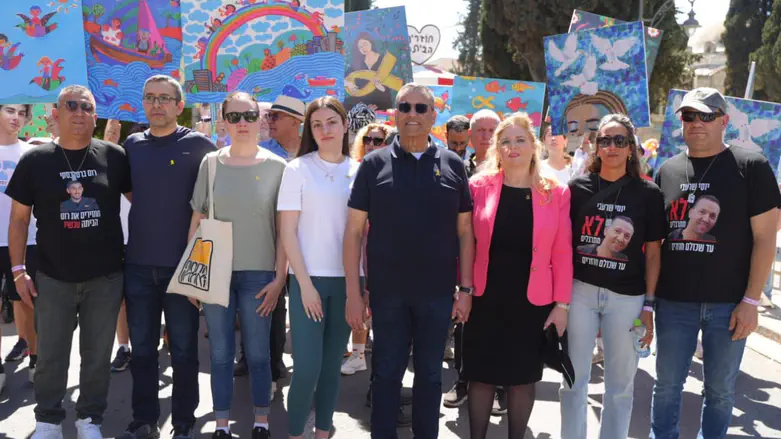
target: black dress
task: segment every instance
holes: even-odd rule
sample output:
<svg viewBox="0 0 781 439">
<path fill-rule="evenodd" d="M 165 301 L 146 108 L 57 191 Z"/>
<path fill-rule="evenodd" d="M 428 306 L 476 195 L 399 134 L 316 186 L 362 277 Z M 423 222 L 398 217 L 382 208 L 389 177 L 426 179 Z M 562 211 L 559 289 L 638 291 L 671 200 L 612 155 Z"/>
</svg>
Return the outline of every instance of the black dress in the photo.
<svg viewBox="0 0 781 439">
<path fill-rule="evenodd" d="M 509 386 L 534 383 L 542 379 L 543 363 L 541 353 L 544 337 L 543 326 L 554 305 L 536 306 L 529 302 L 527 292 L 532 257 L 533 237 L 533 213 L 530 189 L 503 186 L 497 210 L 490 248 L 486 290 L 483 295 L 473 298 L 471 314 L 464 328 L 464 372 L 466 380 L 496 385 Z"/>
</svg>

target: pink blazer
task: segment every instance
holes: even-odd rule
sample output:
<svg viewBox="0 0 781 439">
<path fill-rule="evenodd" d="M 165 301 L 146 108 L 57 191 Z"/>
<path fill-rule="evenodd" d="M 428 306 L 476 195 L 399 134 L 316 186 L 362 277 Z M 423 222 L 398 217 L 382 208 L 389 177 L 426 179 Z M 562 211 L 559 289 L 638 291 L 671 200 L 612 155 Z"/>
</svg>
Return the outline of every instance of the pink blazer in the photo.
<svg viewBox="0 0 781 439">
<path fill-rule="evenodd" d="M 533 255 L 527 293 L 530 303 L 540 306 L 554 302 L 570 303 L 573 280 L 572 230 L 570 216 L 570 192 L 566 186 L 553 186 L 549 196 L 532 189 L 533 219 Z M 503 182 L 503 172 L 470 180 L 470 190 L 474 201 L 473 218 L 473 225 L 476 244 L 474 271 L 475 295 L 480 297 L 485 291 L 488 270 L 490 245 Z"/>
</svg>

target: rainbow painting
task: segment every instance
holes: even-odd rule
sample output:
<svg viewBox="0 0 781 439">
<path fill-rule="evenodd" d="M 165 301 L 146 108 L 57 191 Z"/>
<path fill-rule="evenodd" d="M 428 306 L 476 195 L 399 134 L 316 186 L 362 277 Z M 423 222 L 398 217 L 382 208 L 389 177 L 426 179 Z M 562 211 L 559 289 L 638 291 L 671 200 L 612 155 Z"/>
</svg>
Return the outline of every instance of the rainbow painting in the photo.
<svg viewBox="0 0 781 439">
<path fill-rule="evenodd" d="M 328 95 L 343 99 L 344 67 L 344 42 L 342 36 L 344 24 L 344 0 L 266 0 L 189 0 L 182 3 L 184 87 L 189 103 L 221 102 L 229 92 L 244 91 L 265 102 L 272 102 L 280 95 L 286 95 L 306 102 Z"/>
</svg>

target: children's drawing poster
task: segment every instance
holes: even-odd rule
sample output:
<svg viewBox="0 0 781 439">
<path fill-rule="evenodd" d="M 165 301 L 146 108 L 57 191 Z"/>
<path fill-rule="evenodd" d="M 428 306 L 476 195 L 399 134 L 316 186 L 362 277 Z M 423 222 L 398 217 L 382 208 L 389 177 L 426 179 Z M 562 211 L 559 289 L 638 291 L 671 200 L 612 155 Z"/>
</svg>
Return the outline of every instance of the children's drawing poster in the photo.
<svg viewBox="0 0 781 439">
<path fill-rule="evenodd" d="M 579 10 L 574 10 L 570 27 L 568 32 L 575 32 L 592 29 L 611 26 L 618 24 L 624 24 L 624 21 Z M 663 35 L 663 31 L 645 26 L 645 39 L 646 61 L 649 79 L 651 77 Z"/>
<path fill-rule="evenodd" d="M 105 118 L 137 122 L 147 122 L 142 105 L 143 84 L 148 78 L 157 74 L 169 75 L 179 80 L 182 42 L 181 27 L 181 13 L 179 0 L 82 0 L 89 86 L 95 96 L 98 116 Z"/>
<path fill-rule="evenodd" d="M 452 114 L 464 115 L 470 119 L 473 114 L 482 109 L 489 109 L 494 111 L 502 118 L 512 113 L 523 112 L 528 114 L 537 128 L 541 126 L 543 106 L 546 86 L 542 83 L 510 80 L 488 78 L 457 76 L 454 81 L 452 107 Z"/>
<path fill-rule="evenodd" d="M 435 101 L 434 107 L 437 112 L 437 117 L 431 133 L 437 142 L 441 146 L 447 147 L 446 126 L 447 121 L 454 115 L 451 110 L 451 102 L 453 91 L 453 87 L 447 86 L 429 86 L 434 95 Z"/>
<path fill-rule="evenodd" d="M 741 147 L 756 152 L 760 152 L 768 159 L 778 178 L 781 174 L 779 167 L 781 155 L 781 104 L 730 97 L 726 97 L 729 120 L 728 126 L 724 136 L 724 142 L 731 146 Z M 657 168 L 667 159 L 686 149 L 681 121 L 675 112 L 681 103 L 686 91 L 672 89 L 669 93 L 660 142 L 655 161 L 648 163 Z"/>
<path fill-rule="evenodd" d="M 72 43 L 83 39 L 83 30 L 80 0 L 54 1 L 24 0 L 2 2 L 4 11 L 0 16 L 0 82 L 3 86 L 0 92 L 0 104 L 42 103 L 55 102 L 60 90 L 66 86 L 76 84 L 87 85 L 86 63 L 82 45 Z"/>
<path fill-rule="evenodd" d="M 221 102 L 229 92 L 240 90 L 253 94 L 259 101 L 272 102 L 280 95 L 286 95 L 307 102 L 328 95 L 344 100 L 344 43 L 343 38 L 344 0 L 188 0 L 182 3 L 182 27 L 184 39 L 184 88 L 191 102 Z"/>
<path fill-rule="evenodd" d="M 544 37 L 545 58 L 548 83 L 548 93 L 553 134 L 566 134 L 580 138 L 590 131 L 596 131 L 601 117 L 610 113 L 623 113 L 628 115 L 637 127 L 650 127 L 650 115 L 645 50 L 642 24 L 637 22 L 566 34 Z"/>
<path fill-rule="evenodd" d="M 32 107 L 32 113 L 30 121 L 20 130 L 19 137 L 26 139 L 34 137 L 51 137 L 51 133 L 48 132 L 46 118 L 48 116 L 52 114 L 53 104 L 34 104 Z"/>
<path fill-rule="evenodd" d="M 382 9 L 373 9 L 345 14 L 344 23 L 345 53 L 344 59 L 345 67 L 345 105 L 348 111 L 358 103 L 362 102 L 367 105 L 372 105 L 381 110 L 394 108 L 396 94 L 403 84 L 411 82 L 413 77 L 410 54 L 410 41 L 404 7 L 394 7 Z"/>
</svg>

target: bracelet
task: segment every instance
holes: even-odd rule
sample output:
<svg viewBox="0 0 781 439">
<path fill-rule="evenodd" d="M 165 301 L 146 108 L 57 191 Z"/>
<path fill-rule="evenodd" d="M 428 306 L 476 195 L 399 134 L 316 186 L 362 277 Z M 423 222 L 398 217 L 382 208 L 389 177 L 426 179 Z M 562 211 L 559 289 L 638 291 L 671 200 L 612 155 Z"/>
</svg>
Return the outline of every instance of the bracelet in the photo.
<svg viewBox="0 0 781 439">
<path fill-rule="evenodd" d="M 13 279 L 14 282 L 18 281 L 18 280 L 27 274 L 26 271 L 18 275 Z"/>
<path fill-rule="evenodd" d="M 556 303 L 556 307 L 561 308 L 568 311 L 569 307 L 569 304 L 565 303 Z"/>
<path fill-rule="evenodd" d="M 656 300 L 655 296 L 644 295 L 644 301 L 647 302 L 652 302 L 650 303 L 656 302 Z"/>
<path fill-rule="evenodd" d="M 11 271 L 14 272 L 20 270 L 26 270 L 26 266 L 23 264 L 21 265 L 19 265 L 12 267 Z"/>
<path fill-rule="evenodd" d="M 755 306 L 759 306 L 760 305 L 760 301 L 752 299 L 746 296 L 745 295 L 742 299 L 742 302 Z"/>
<path fill-rule="evenodd" d="M 643 306 L 642 310 L 646 312 L 649 312 L 653 313 L 654 312 L 654 308 L 650 306 Z"/>
</svg>

